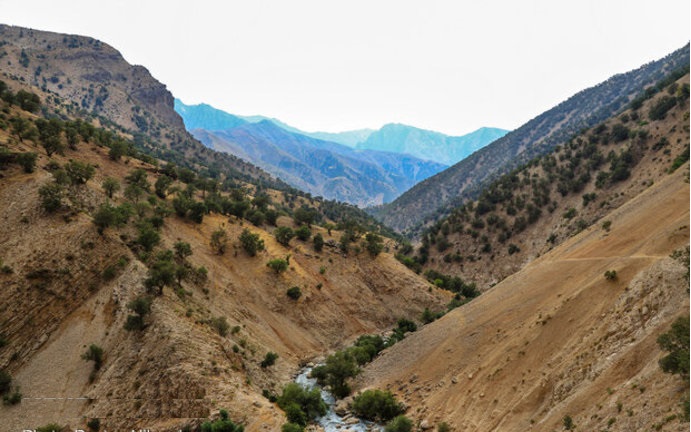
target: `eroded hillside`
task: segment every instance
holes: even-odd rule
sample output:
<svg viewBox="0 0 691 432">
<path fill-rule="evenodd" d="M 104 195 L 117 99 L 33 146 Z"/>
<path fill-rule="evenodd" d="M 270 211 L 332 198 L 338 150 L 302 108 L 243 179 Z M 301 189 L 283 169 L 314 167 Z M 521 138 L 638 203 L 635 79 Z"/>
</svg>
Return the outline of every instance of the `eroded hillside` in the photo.
<svg viewBox="0 0 691 432">
<path fill-rule="evenodd" d="M 389 389 L 406 401 L 409 416 L 432 425 L 445 421 L 455 430 L 484 431 L 563 430 L 568 425 L 583 430 L 688 430 L 689 424 L 680 422 L 680 400 L 688 395 L 688 382 L 662 372 L 657 361 L 664 355 L 655 340 L 679 316 L 688 314 L 689 187 L 687 162 L 675 172 L 656 181 L 624 205 L 605 216 L 612 223 L 608 231 L 598 223 L 576 235 L 507 278 L 470 303 L 452 311 L 384 353 L 360 378 L 361 387 Z"/>
<path fill-rule="evenodd" d="M 314 215 L 343 212 L 337 206 L 247 184 L 215 182 L 169 163 L 152 164 L 118 152 L 113 133 L 87 127 L 83 123 L 59 120 L 52 123 L 7 102 L 2 102 L 0 203 L 1 283 L 5 290 L 0 311 L 0 368 L 12 375 L 12 389 L 22 394 L 20 403 L 0 408 L 5 425 L 13 430 L 55 423 L 75 429 L 96 418 L 106 429 L 144 428 L 177 430 L 186 425 L 195 425 L 224 407 L 249 430 L 277 430 L 285 420 L 283 412 L 261 396 L 264 389 L 275 393 L 305 361 L 327 354 L 362 334 L 386 331 L 401 317 L 417 318 L 425 307 L 441 308 L 450 298 L 398 263 L 389 253 L 369 254 L 357 222 L 337 228 L 333 220 L 324 219 L 325 227 L 315 225 Z M 276 234 L 278 227 L 298 228 L 300 219 L 307 228 L 310 240 L 289 239 L 280 245 Z M 83 359 L 93 343 L 101 352 L 98 362 Z M 254 236 L 254 254 L 239 240 L 244 232 Z M 68 143 L 69 128 L 81 126 L 86 132 Z M 274 365 L 260 366 L 269 351 L 279 355 Z M 290 287 L 299 287 L 299 299 L 287 296 Z M 325 243 L 318 248 L 312 239 L 319 234 Z M 285 263 L 283 267 L 266 266 L 273 260 Z M 51 124 L 60 126 L 54 134 L 49 134 Z M 114 139 L 104 145 L 104 135 Z"/>
<path fill-rule="evenodd" d="M 440 274 L 458 276 L 467 281 L 475 282 L 483 290 L 514 273 L 533 260 L 589 226 L 598 223 L 607 227 L 613 223 L 604 216 L 666 177 L 689 158 L 689 117 L 688 100 L 689 78 L 687 74 L 679 79 L 662 83 L 656 93 L 649 91 L 647 98 L 638 99 L 634 106 L 592 128 L 581 132 L 551 152 L 500 178 L 483 191 L 478 199 L 467 202 L 425 232 L 416 260 L 424 263 L 424 271 L 432 281 Z"/>
</svg>

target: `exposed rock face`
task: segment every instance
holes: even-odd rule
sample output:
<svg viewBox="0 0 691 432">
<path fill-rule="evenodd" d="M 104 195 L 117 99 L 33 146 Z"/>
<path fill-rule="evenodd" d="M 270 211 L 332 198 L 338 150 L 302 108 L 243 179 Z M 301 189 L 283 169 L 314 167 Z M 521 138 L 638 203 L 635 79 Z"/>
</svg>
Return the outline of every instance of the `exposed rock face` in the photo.
<svg viewBox="0 0 691 432">
<path fill-rule="evenodd" d="M 55 33 L 4 25 L 0 25 L 0 38 L 7 43 L 3 47 L 11 64 L 4 64 L 2 70 L 6 73 L 20 77 L 27 83 L 42 87 L 68 100 L 76 102 L 78 108 L 102 115 L 124 127 L 150 135 L 163 125 L 183 133 L 184 127 L 182 120 L 174 110 L 174 98 L 164 85 L 151 76 L 144 66 L 130 66 L 117 50 L 102 42 L 88 37 Z M 133 104 L 140 108 L 132 109 Z"/>
</svg>

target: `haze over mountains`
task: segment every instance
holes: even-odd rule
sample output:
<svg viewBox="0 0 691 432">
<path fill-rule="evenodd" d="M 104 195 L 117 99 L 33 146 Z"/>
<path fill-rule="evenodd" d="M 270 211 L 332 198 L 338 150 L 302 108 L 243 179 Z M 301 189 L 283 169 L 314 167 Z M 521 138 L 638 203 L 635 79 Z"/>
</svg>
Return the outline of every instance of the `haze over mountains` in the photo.
<svg viewBox="0 0 691 432">
<path fill-rule="evenodd" d="M 188 130 L 208 147 L 238 156 L 259 166 L 292 185 L 316 195 L 364 206 L 375 205 L 389 202 L 419 182 L 438 172 L 506 133 L 502 130 L 485 128 L 462 137 L 452 137 L 403 125 L 387 125 L 376 131 L 362 130 L 339 133 L 303 132 L 280 121 L 260 116 L 242 117 L 227 113 L 205 104 L 190 106 L 176 99 L 175 108 L 182 117 Z"/>
</svg>

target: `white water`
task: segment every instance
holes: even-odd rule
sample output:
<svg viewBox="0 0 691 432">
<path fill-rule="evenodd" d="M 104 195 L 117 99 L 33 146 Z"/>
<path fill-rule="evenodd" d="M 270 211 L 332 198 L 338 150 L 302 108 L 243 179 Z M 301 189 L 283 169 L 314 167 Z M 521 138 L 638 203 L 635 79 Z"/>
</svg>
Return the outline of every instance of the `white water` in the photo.
<svg viewBox="0 0 691 432">
<path fill-rule="evenodd" d="M 319 388 L 322 398 L 328 406 L 327 414 L 317 419 L 317 423 L 323 428 L 325 432 L 340 432 L 349 431 L 356 432 L 379 431 L 383 431 L 383 427 L 375 423 L 361 420 L 353 424 L 346 424 L 343 417 L 334 412 L 335 400 L 334 396 L 317 384 L 316 379 L 308 378 L 312 368 L 304 368 L 295 379 L 295 382 L 307 389 Z"/>
</svg>

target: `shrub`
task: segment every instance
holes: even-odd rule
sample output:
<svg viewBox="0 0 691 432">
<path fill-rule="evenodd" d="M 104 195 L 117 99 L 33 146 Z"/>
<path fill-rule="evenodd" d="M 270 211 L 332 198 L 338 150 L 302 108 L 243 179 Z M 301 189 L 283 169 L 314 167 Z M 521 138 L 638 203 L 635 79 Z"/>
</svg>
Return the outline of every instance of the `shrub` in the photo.
<svg viewBox="0 0 691 432">
<path fill-rule="evenodd" d="M 354 414 L 365 419 L 373 421 L 387 422 L 403 412 L 403 406 L 397 402 L 394 396 L 389 391 L 373 390 L 366 390 L 354 398 L 351 407 Z"/>
<path fill-rule="evenodd" d="M 35 432 L 56 432 L 61 431 L 65 428 L 64 427 L 58 424 L 54 423 L 52 423 L 39 427 L 35 428 Z"/>
<path fill-rule="evenodd" d="M 217 333 L 223 337 L 227 336 L 230 326 L 227 321 L 226 317 L 214 317 L 209 320 L 209 324 Z"/>
<path fill-rule="evenodd" d="M 286 293 L 288 297 L 294 300 L 298 300 L 301 296 L 301 291 L 299 287 L 298 286 L 294 286 L 290 288 L 289 288 Z"/>
<path fill-rule="evenodd" d="M 373 233 L 367 233 L 365 237 L 366 244 L 366 248 L 370 255 L 374 257 L 381 253 L 383 249 L 383 242 L 382 238 L 378 235 Z"/>
<path fill-rule="evenodd" d="M 3 404 L 7 406 L 11 406 L 16 405 L 20 403 L 22 399 L 22 395 L 19 390 L 19 388 L 16 388 L 14 392 L 3 396 Z"/>
<path fill-rule="evenodd" d="M 665 118 L 667 112 L 676 105 L 677 101 L 676 98 L 669 96 L 663 96 L 657 100 L 650 109 L 649 114 L 650 120 L 661 120 Z"/>
<path fill-rule="evenodd" d="M 126 305 L 131 310 L 137 315 L 128 315 L 124 328 L 129 331 L 137 330 L 141 330 L 145 328 L 145 318 L 151 311 L 152 299 L 147 296 L 139 296 Z"/>
<path fill-rule="evenodd" d="M 295 237 L 295 232 L 289 227 L 279 227 L 274 230 L 274 235 L 279 243 L 287 248 L 289 245 L 289 243 L 292 238 Z"/>
<path fill-rule="evenodd" d="M 10 390 L 11 388 L 12 378 L 10 374 L 4 370 L 0 370 L 0 395 L 2 395 L 7 394 Z"/>
<path fill-rule="evenodd" d="M 46 211 L 50 213 L 57 211 L 62 205 L 63 188 L 60 184 L 56 183 L 49 183 L 38 189 L 40 200 L 40 204 L 42 208 Z"/>
<path fill-rule="evenodd" d="M 241 424 L 236 424 L 229 419 L 228 411 L 221 409 L 219 413 L 220 418 L 214 421 L 209 421 L 202 423 L 201 428 L 201 432 L 244 432 L 244 428 Z"/>
<path fill-rule="evenodd" d="M 277 258 L 275 259 L 269 260 L 267 263 L 267 267 L 271 268 L 277 274 L 278 274 L 288 269 L 288 262 L 283 259 Z"/>
<path fill-rule="evenodd" d="M 279 356 L 275 353 L 270 351 L 271 352 L 267 352 L 264 359 L 260 364 L 261 367 L 264 368 L 274 365 Z"/>
<path fill-rule="evenodd" d="M 16 160 L 19 165 L 21 165 L 25 173 L 30 173 L 34 172 L 35 167 L 37 158 L 37 153 L 25 152 L 27 153 L 18 153 Z"/>
<path fill-rule="evenodd" d="M 82 359 L 89 361 L 94 361 L 94 370 L 100 370 L 103 362 L 103 349 L 97 345 L 91 344 L 86 352 L 82 355 Z"/>
<path fill-rule="evenodd" d="M 264 244 L 263 240 L 261 240 L 259 235 L 251 232 L 247 229 L 244 229 L 241 234 L 239 239 L 244 250 L 251 256 L 256 256 L 257 252 L 264 250 Z"/>
<path fill-rule="evenodd" d="M 93 432 L 98 432 L 100 429 L 100 420 L 97 418 L 93 418 L 87 422 L 87 427 Z"/>
<path fill-rule="evenodd" d="M 315 419 L 326 414 L 327 410 L 327 406 L 322 399 L 320 391 L 317 389 L 308 390 L 296 383 L 289 383 L 283 389 L 282 393 L 277 399 L 278 406 L 285 411 L 289 421 L 302 427 L 306 425 L 309 420 Z"/>
<path fill-rule="evenodd" d="M 301 432 L 305 429 L 301 425 L 294 423 L 286 423 L 282 425 L 281 432 Z"/>
<path fill-rule="evenodd" d="M 67 164 L 65 164 L 64 168 L 70 180 L 73 185 L 83 185 L 94 176 L 95 172 L 95 167 L 88 163 L 84 163 L 70 160 Z"/>
<path fill-rule="evenodd" d="M 616 270 L 607 270 L 604 274 L 605 279 L 609 281 L 613 281 L 617 279 L 617 274 Z"/>
<path fill-rule="evenodd" d="M 317 233 L 313 238 L 314 251 L 315 250 L 317 252 L 321 252 L 323 248 L 324 242 L 323 235 L 322 237 L 321 233 Z"/>
<path fill-rule="evenodd" d="M 563 420 L 563 425 L 566 430 L 571 430 L 575 429 L 575 425 L 570 415 L 567 415 L 563 417 L 562 422 Z"/>
<path fill-rule="evenodd" d="M 219 228 L 213 232 L 211 236 L 210 244 L 213 250 L 219 255 L 223 255 L 226 249 L 227 243 L 227 233 L 223 228 Z"/>
<path fill-rule="evenodd" d="M 311 236 L 311 232 L 310 228 L 306 225 L 302 225 L 294 231 L 295 234 L 298 239 L 305 242 L 309 240 Z"/>
<path fill-rule="evenodd" d="M 660 335 L 657 340 L 659 346 L 663 350 L 669 352 L 666 356 L 659 360 L 659 365 L 664 372 L 674 374 L 679 374 L 687 382 L 689 375 L 689 316 L 681 317 L 674 321 L 669 331 Z"/>
<path fill-rule="evenodd" d="M 413 427 L 412 421 L 406 417 L 402 415 L 396 417 L 387 424 L 385 428 L 385 432 L 411 432 Z"/>
</svg>

